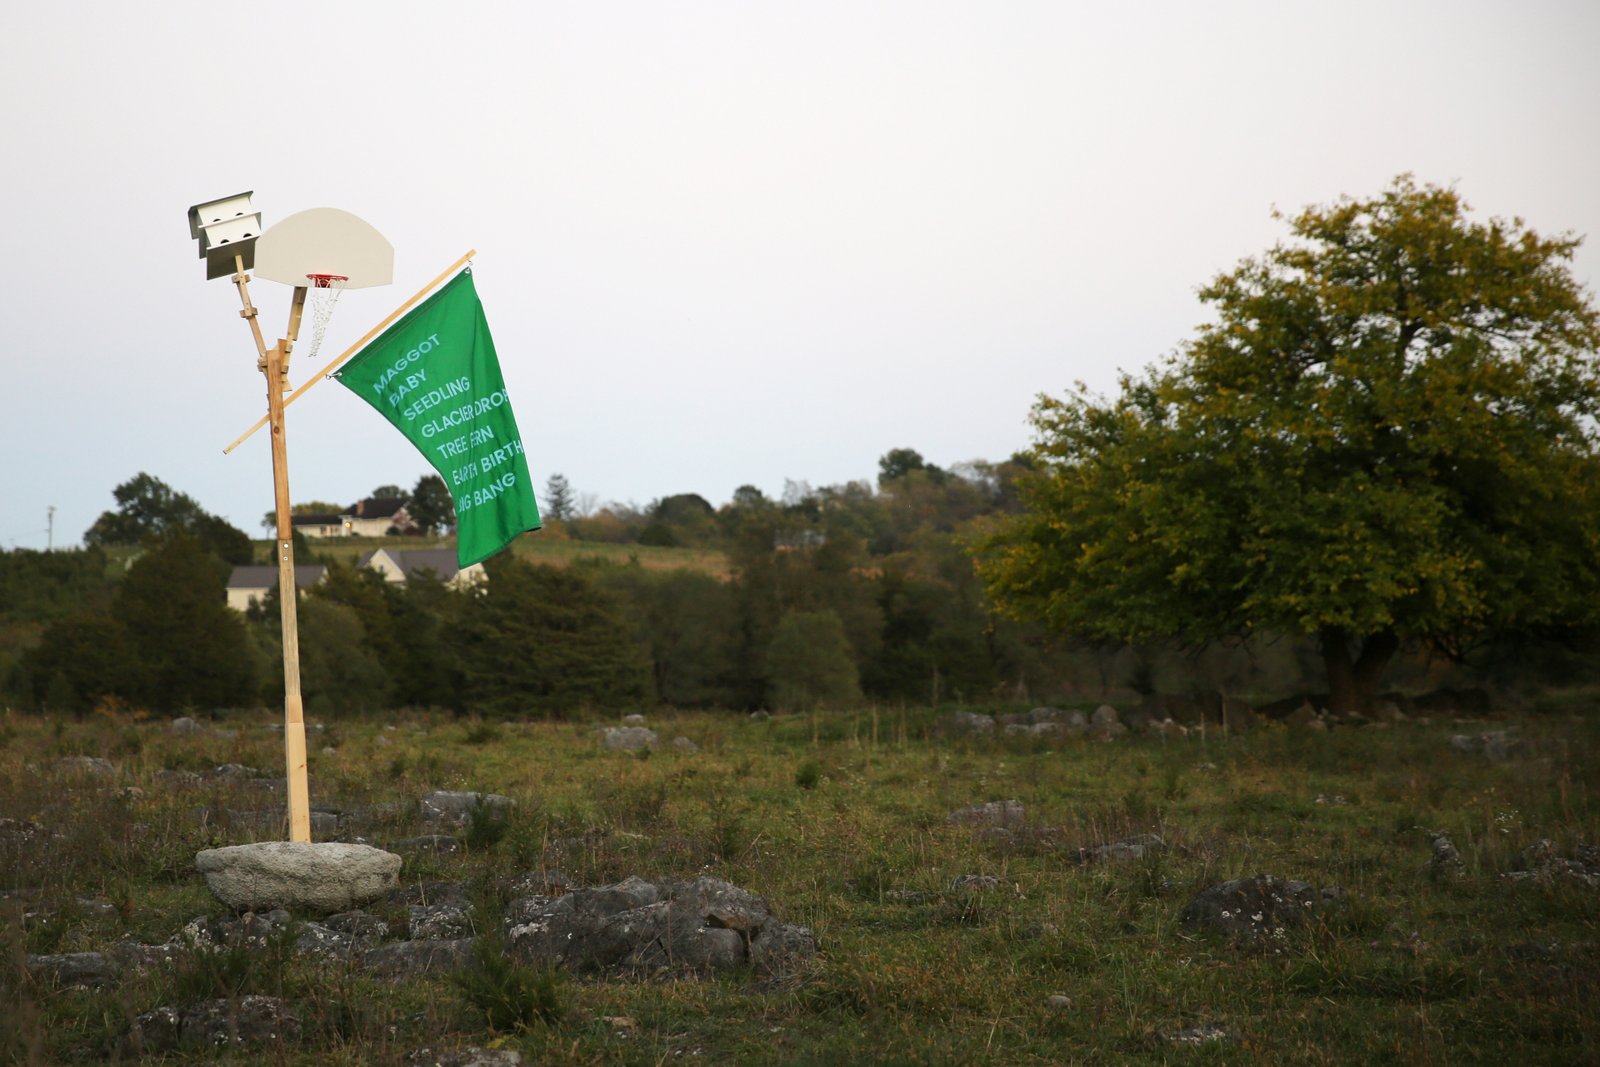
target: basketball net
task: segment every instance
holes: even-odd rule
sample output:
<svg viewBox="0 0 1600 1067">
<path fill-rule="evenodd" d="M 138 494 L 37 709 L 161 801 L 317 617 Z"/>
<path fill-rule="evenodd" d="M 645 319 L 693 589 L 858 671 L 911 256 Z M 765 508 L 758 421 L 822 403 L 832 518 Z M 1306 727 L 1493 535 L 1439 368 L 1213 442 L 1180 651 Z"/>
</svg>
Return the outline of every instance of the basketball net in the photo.
<svg viewBox="0 0 1600 1067">
<path fill-rule="evenodd" d="M 339 296 L 348 280 L 347 276 L 328 274 L 308 274 L 307 278 L 310 283 L 309 292 L 312 315 L 312 332 L 306 358 L 314 358 L 319 350 Z"/>
</svg>

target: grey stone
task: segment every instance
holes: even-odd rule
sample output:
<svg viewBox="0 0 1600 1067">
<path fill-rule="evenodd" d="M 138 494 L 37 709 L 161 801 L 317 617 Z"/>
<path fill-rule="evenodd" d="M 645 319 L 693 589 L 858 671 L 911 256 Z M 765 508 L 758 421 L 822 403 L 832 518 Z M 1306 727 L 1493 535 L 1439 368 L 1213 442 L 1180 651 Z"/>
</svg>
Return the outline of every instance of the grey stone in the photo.
<svg viewBox="0 0 1600 1067">
<path fill-rule="evenodd" d="M 1431 843 L 1430 875 L 1436 880 L 1458 879 L 1464 872 L 1463 865 L 1458 849 L 1447 835 L 1441 833 L 1434 836 Z"/>
<path fill-rule="evenodd" d="M 183 1012 L 179 1043 L 182 1047 L 213 1050 L 233 1046 L 274 1046 L 299 1041 L 301 1026 L 298 1016 L 279 998 L 256 995 L 246 995 L 236 1000 L 220 999 L 197 1004 Z"/>
<path fill-rule="evenodd" d="M 73 987 L 95 988 L 113 984 L 121 974 L 121 967 L 114 958 L 98 951 L 74 953 L 26 956 L 26 971 L 34 980 L 64 988 Z"/>
<path fill-rule="evenodd" d="M 448 902 L 422 905 L 410 905 L 409 910 L 408 931 L 411 940 L 457 940 L 472 936 L 471 908 L 462 905 Z"/>
<path fill-rule="evenodd" d="M 623 717 L 621 721 L 624 726 L 643 726 L 647 725 L 647 718 L 643 714 L 633 713 Z"/>
<path fill-rule="evenodd" d="M 1025 817 L 1023 805 L 1015 799 L 975 803 L 950 813 L 946 819 L 947 823 L 977 827 L 1015 827 L 1021 825 Z"/>
<path fill-rule="evenodd" d="M 301 1033 L 300 1019 L 281 999 L 247 994 L 235 1000 L 221 999 L 198 1003 L 180 1011 L 170 1006 L 162 1006 L 137 1016 L 122 1038 L 122 1052 L 135 1056 L 164 1055 L 178 1050 L 211 1051 L 234 1046 L 273 1047 L 298 1041 Z"/>
<path fill-rule="evenodd" d="M 1303 923 L 1320 899 L 1316 889 L 1308 884 L 1267 875 L 1223 882 L 1202 891 L 1180 913 L 1180 922 L 1186 926 L 1210 929 L 1237 936 L 1254 936 Z"/>
<path fill-rule="evenodd" d="M 1128 727 L 1120 721 L 1108 721 L 1092 725 L 1089 729 L 1088 736 L 1095 740 L 1104 741 L 1111 741 L 1128 733 Z"/>
<path fill-rule="evenodd" d="M 1073 1007 L 1073 1002 L 1071 997 L 1061 994 L 1052 994 L 1047 999 L 1047 1004 L 1053 1011 L 1062 1012 L 1068 1011 Z"/>
<path fill-rule="evenodd" d="M 770 712 L 763 710 L 757 710 L 750 713 L 747 717 L 750 721 L 760 722 L 767 721 L 771 718 Z"/>
<path fill-rule="evenodd" d="M 357 953 L 369 948 L 376 942 L 370 938 L 359 938 L 349 933 L 315 922 L 303 922 L 296 928 L 295 953 L 300 956 L 310 956 L 332 961 L 346 961 L 355 957 Z"/>
<path fill-rule="evenodd" d="M 1520 858 L 1523 869 L 1506 873 L 1502 877 L 1513 882 L 1550 882 L 1557 881 L 1592 889 L 1600 889 L 1600 867 L 1593 865 L 1594 849 L 1581 845 L 1575 852 L 1575 858 L 1567 858 L 1560 855 L 1553 841 L 1541 839 L 1521 851 Z"/>
<path fill-rule="evenodd" d="M 466 970 L 471 964 L 473 943 L 471 939 L 453 940 L 402 941 L 381 945 L 365 952 L 361 958 L 361 969 L 374 978 L 386 981 L 397 981 L 420 975 Z"/>
<path fill-rule="evenodd" d="M 148 972 L 164 966 L 171 966 L 187 948 L 179 940 L 175 939 L 159 945 L 150 945 L 129 940 L 113 944 L 107 952 L 125 972 Z"/>
<path fill-rule="evenodd" d="M 508 797 L 490 793 L 451 791 L 433 791 L 420 799 L 420 812 L 424 820 L 462 825 L 466 823 L 474 810 L 483 810 L 493 818 L 506 818 L 515 803 Z"/>
<path fill-rule="evenodd" d="M 1096 708 L 1090 719 L 1090 726 L 1103 726 L 1108 724 L 1121 722 L 1116 708 L 1108 704 L 1103 704 Z"/>
<path fill-rule="evenodd" d="M 540 966 L 557 966 L 579 973 L 712 973 L 750 963 L 772 975 L 794 967 L 816 954 L 811 931 L 777 922 L 762 899 L 724 881 L 707 876 L 684 882 L 651 883 L 635 877 L 614 885 L 576 891 L 557 898 L 538 896 L 513 901 L 506 911 L 506 941 L 513 956 Z"/>
<path fill-rule="evenodd" d="M 206 727 L 194 718 L 186 716 L 182 716 L 172 720 L 168 725 L 168 731 L 177 735 L 190 736 L 206 733 Z"/>
<path fill-rule="evenodd" d="M 1113 862 L 1142 859 L 1159 853 L 1165 850 L 1165 842 L 1159 835 L 1152 833 L 1133 835 L 1128 838 L 1094 847 L 1080 850 L 1080 858 L 1085 862 Z"/>
<path fill-rule="evenodd" d="M 396 885 L 402 860 L 398 855 L 364 845 L 329 842 L 266 842 L 200 851 L 195 863 L 215 897 L 237 911 L 256 911 L 280 907 L 323 913 L 346 911 L 379 898 Z"/>
<path fill-rule="evenodd" d="M 123 1034 L 121 1043 L 123 1054 L 135 1057 L 162 1055 L 178 1048 L 182 1027 L 182 1014 L 171 1006 L 162 1006 L 138 1015 Z"/>
<path fill-rule="evenodd" d="M 56 773 L 64 776 L 99 777 L 107 777 L 114 776 L 116 772 L 114 765 L 108 760 L 99 757 L 71 756 L 55 760 L 51 767 Z"/>
<path fill-rule="evenodd" d="M 413 1067 L 520 1067 L 526 1062 L 520 1053 L 513 1049 L 486 1049 L 474 1046 L 468 1046 L 459 1049 L 438 1051 L 431 1049 L 422 1049 L 412 1053 L 406 1062 Z"/>
<path fill-rule="evenodd" d="M 380 940 L 388 934 L 388 927 L 386 922 L 377 916 L 361 910 L 353 910 L 329 916 L 321 922 L 324 927 L 357 939 L 375 941 Z"/>
<path fill-rule="evenodd" d="M 234 917 L 213 918 L 204 916 L 191 920 L 180 933 L 179 940 L 187 946 L 204 949 L 226 947 L 263 948 L 274 935 L 287 927 L 291 920 L 288 911 L 280 908 L 258 914 L 250 913 Z"/>
<path fill-rule="evenodd" d="M 605 729 L 602 739 L 602 744 L 608 751 L 637 751 L 656 748 L 659 743 L 659 739 L 655 732 L 643 726 L 629 726 L 625 727 Z"/>
<path fill-rule="evenodd" d="M 1162 1039 L 1171 1043 L 1195 1045 L 1234 1040 L 1234 1033 L 1226 1026 L 1219 1023 L 1204 1023 L 1197 1026 L 1174 1030 L 1160 1031 L 1159 1035 Z"/>
<path fill-rule="evenodd" d="M 973 736 L 992 736 L 996 729 L 996 721 L 992 716 L 962 711 L 956 711 L 947 716 L 943 722 L 944 732 L 956 735 Z"/>
<path fill-rule="evenodd" d="M 749 962 L 763 973 L 779 975 L 793 973 L 816 957 L 818 951 L 813 931 L 806 926 L 769 921 L 749 941 Z"/>
<path fill-rule="evenodd" d="M 672 740 L 672 747 L 677 750 L 689 753 L 693 753 L 699 751 L 699 746 L 689 738 L 684 736 L 678 736 Z"/>
</svg>

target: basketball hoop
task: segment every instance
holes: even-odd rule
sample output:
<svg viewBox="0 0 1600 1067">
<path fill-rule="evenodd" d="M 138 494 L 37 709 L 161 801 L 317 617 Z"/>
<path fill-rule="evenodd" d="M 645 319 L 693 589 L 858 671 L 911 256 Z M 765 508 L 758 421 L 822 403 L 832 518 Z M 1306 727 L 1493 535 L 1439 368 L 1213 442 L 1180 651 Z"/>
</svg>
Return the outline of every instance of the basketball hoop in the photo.
<svg viewBox="0 0 1600 1067">
<path fill-rule="evenodd" d="M 349 280 L 348 276 L 324 273 L 308 273 L 306 277 L 309 283 L 312 313 L 312 333 L 307 358 L 314 358 L 319 349 L 339 295 Z"/>
</svg>

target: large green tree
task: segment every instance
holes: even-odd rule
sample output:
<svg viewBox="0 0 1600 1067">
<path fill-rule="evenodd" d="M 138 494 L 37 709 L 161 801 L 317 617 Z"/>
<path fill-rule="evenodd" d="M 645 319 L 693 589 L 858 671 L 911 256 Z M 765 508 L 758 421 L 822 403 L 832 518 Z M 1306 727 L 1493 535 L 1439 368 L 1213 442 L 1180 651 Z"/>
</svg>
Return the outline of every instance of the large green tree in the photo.
<svg viewBox="0 0 1600 1067">
<path fill-rule="evenodd" d="M 220 517 L 209 514 L 191 497 L 174 489 L 158 478 L 142 472 L 112 490 L 118 505 L 116 510 L 102 513 L 84 535 L 85 544 L 91 546 L 137 544 L 151 537 L 163 537 L 180 530 L 198 538 L 207 549 L 227 563 L 246 564 L 252 562 L 253 548 L 247 535 Z"/>
<path fill-rule="evenodd" d="M 419 477 L 406 506 L 411 518 L 424 533 L 431 534 L 446 532 L 454 528 L 456 520 L 453 499 L 442 478 L 436 474 L 427 474 Z"/>
<path fill-rule="evenodd" d="M 1083 636 L 1127 639 L 1168 635 L 1199 641 L 1260 631 L 1306 635 L 1319 641 L 1334 707 L 1358 710 L 1369 704 L 1390 657 L 1407 643 L 1428 643 L 1456 653 L 1483 636 L 1555 626 L 1593 615 L 1600 586 L 1600 478 L 1595 417 L 1600 414 L 1597 310 L 1569 267 L 1579 238 L 1542 238 L 1518 220 L 1475 221 L 1456 192 L 1401 177 L 1378 196 L 1308 209 L 1288 221 L 1291 239 L 1217 277 L 1199 293 L 1217 317 L 1169 359 L 1140 378 L 1124 377 L 1115 400 L 1095 398 L 1082 387 L 1064 398 L 1042 398 L 1034 410 L 1037 471 L 1024 482 L 1025 511 L 984 544 L 979 563 L 991 593 L 1011 610 Z"/>
</svg>

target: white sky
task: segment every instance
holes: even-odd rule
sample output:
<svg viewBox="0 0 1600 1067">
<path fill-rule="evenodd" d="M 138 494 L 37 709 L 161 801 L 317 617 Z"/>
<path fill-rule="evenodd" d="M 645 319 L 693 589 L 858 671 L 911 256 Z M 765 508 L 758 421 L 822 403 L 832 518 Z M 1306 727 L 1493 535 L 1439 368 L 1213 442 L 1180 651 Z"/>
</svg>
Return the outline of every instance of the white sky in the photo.
<svg viewBox="0 0 1600 1067">
<path fill-rule="evenodd" d="M 7 335 L 0 353 L 0 547 L 45 547 L 46 507 L 56 505 L 55 545 L 76 543 L 122 481 L 147 470 L 257 537 L 272 494 L 265 434 L 225 458 L 220 450 L 264 410 L 264 388 L 232 284 L 207 280 L 184 218 L 188 205 L 250 189 L 267 225 L 306 207 L 337 206 L 368 219 L 396 245 L 395 285 L 345 293 L 318 363 L 327 361 L 468 248 L 538 485 L 554 470 L 603 502 L 696 492 L 719 504 L 744 482 L 778 495 L 786 477 L 821 485 L 874 476 L 879 455 L 904 445 L 941 464 L 1001 458 L 1026 445 L 1032 400 L 1081 379 L 1102 390 L 1176 346 L 1203 317 L 1195 287 L 1284 234 L 1268 212 L 1378 192 L 1398 172 L 1457 186 L 1480 215 L 1520 215 L 1539 231 L 1600 235 L 1600 5 L 1592 2 L 1091 3 L 932 2 L 413 3 L 352 1 L 237 5 L 103 2 L 5 5 L 0 15 L 0 290 Z M 407 442 L 359 399 L 329 381 L 289 409 L 292 497 L 350 503 L 384 482 L 411 486 L 428 468 Z M 289 289 L 259 280 L 251 288 L 270 339 L 285 329 Z M 1577 271 L 1594 289 L 1600 251 L 1586 246 Z"/>
</svg>

